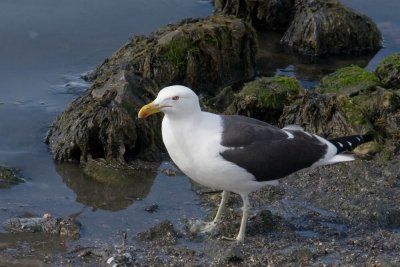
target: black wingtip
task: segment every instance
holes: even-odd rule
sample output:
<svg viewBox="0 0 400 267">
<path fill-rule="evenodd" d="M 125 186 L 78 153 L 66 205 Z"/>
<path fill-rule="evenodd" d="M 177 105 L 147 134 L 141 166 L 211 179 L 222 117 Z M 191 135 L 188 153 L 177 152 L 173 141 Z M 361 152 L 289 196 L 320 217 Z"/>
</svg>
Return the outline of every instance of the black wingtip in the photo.
<svg viewBox="0 0 400 267">
<path fill-rule="evenodd" d="M 328 140 L 329 141 L 337 148 L 337 152 L 338 154 L 345 151 L 349 151 L 361 144 L 364 143 L 374 140 L 374 135 L 370 133 L 366 133 L 368 134 L 360 135 L 355 135 L 340 137 Z"/>
</svg>

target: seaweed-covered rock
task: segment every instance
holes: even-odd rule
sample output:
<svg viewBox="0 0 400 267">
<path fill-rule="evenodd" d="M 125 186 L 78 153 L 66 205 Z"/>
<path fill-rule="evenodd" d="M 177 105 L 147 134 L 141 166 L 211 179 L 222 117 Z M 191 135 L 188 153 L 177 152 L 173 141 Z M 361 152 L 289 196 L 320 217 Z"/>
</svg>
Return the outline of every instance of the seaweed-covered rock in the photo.
<svg viewBox="0 0 400 267">
<path fill-rule="evenodd" d="M 319 87 L 323 93 L 337 93 L 344 94 L 352 96 L 369 89 L 373 90 L 376 86 L 380 84 L 379 79 L 372 73 L 358 66 L 353 65 L 347 67 L 341 68 L 333 73 L 326 76 L 321 79 Z"/>
<path fill-rule="evenodd" d="M 304 91 L 299 81 L 294 78 L 282 76 L 276 77 L 264 77 L 248 83 L 242 89 L 235 97 L 232 103 L 225 111 L 226 114 L 236 114 L 245 115 L 266 121 L 272 122 L 276 122 L 282 113 L 284 106 L 288 104 L 299 97 Z"/>
<path fill-rule="evenodd" d="M 0 189 L 3 188 L 9 188 L 10 186 L 18 184 L 24 182 L 24 180 L 23 179 L 19 177 L 18 173 L 15 169 L 11 168 L 4 167 L 0 166 Z"/>
<path fill-rule="evenodd" d="M 237 0 L 214 0 L 214 6 L 217 13 L 232 15 L 249 20 L 255 27 L 265 29 L 283 32 L 287 29 L 294 16 L 295 8 L 295 0 L 247 0 L 243 1 Z"/>
<path fill-rule="evenodd" d="M 383 60 L 381 61 L 375 71 L 375 73 L 381 81 L 382 85 L 386 88 L 395 88 L 400 89 L 400 54 L 398 53 L 394 53 Z"/>
<path fill-rule="evenodd" d="M 163 149 L 159 127 L 160 116 L 144 121 L 137 119 L 137 111 L 140 106 L 154 98 L 160 88 L 172 84 L 182 84 L 190 86 L 198 93 L 217 94 L 217 90 L 231 84 L 252 78 L 255 72 L 254 64 L 257 47 L 255 30 L 248 24 L 237 18 L 218 16 L 212 16 L 207 19 L 195 20 L 187 20 L 175 25 L 170 25 L 160 29 L 147 37 L 135 37 L 117 51 L 91 74 L 87 78 L 93 82 L 91 88 L 83 95 L 71 103 L 67 108 L 55 121 L 49 131 L 46 140 L 56 160 L 65 161 L 74 160 L 84 162 L 91 158 L 104 158 L 108 161 L 117 161 L 124 163 L 133 159 L 155 159 Z"/>
<path fill-rule="evenodd" d="M 375 75 L 356 66 L 351 66 L 340 69 L 335 72 L 324 77 L 321 81 L 319 90 L 313 91 L 309 91 L 300 99 L 291 103 L 285 107 L 280 120 L 281 127 L 287 124 L 297 124 L 302 126 L 307 130 L 328 137 L 369 132 L 374 134 L 380 138 L 388 138 L 394 141 L 399 140 L 400 106 L 400 97 L 395 91 L 386 89 L 379 86 L 379 80 Z M 316 91 L 323 92 L 321 94 Z"/>
<path fill-rule="evenodd" d="M 351 66 L 342 68 L 333 73 L 328 75 L 321 79 L 319 90 L 325 93 L 332 93 L 336 94 L 336 99 L 341 110 L 347 121 L 356 132 L 374 132 L 381 137 L 393 139 L 398 139 L 398 134 L 400 99 L 398 95 L 393 91 L 380 87 L 380 81 L 374 74 L 363 69 L 357 66 Z"/>
<path fill-rule="evenodd" d="M 320 94 L 314 91 L 308 91 L 301 98 L 284 107 L 282 115 L 279 119 L 279 125 L 283 127 L 284 126 L 294 124 L 302 126 L 307 131 L 318 134 L 325 137 L 336 137 L 342 135 L 353 134 L 357 133 L 357 130 L 353 128 L 341 109 L 340 103 L 335 95 Z"/>
<path fill-rule="evenodd" d="M 6 230 L 13 233 L 25 232 L 30 233 L 41 233 L 54 234 L 67 237 L 74 239 L 78 239 L 80 236 L 80 224 L 72 218 L 53 217 L 46 213 L 43 217 L 14 218 L 8 219 L 3 225 Z"/>
<path fill-rule="evenodd" d="M 286 45 L 295 51 L 306 55 L 317 56 L 331 54 L 359 54 L 377 51 L 382 46 L 382 39 L 381 34 L 375 24 L 370 18 L 342 5 L 338 0 L 297 0 L 295 16 L 290 26 L 285 33 L 280 42 Z"/>
<path fill-rule="evenodd" d="M 387 90 L 380 87 L 373 91 L 360 94 L 353 97 L 345 97 L 340 99 L 341 105 L 348 120 L 355 127 L 362 128 L 368 131 L 373 131 L 377 133 L 382 137 L 387 138 L 393 138 L 398 139 L 399 135 L 399 128 L 400 98 L 390 90 Z"/>
</svg>

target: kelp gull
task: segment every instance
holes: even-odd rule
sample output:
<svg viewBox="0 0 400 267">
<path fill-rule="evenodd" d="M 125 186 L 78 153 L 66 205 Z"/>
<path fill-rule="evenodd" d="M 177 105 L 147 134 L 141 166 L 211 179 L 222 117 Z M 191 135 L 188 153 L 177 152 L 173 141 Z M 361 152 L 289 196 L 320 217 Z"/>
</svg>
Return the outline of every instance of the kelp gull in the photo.
<svg viewBox="0 0 400 267">
<path fill-rule="evenodd" d="M 281 129 L 264 122 L 247 117 L 236 115 L 220 115 L 201 111 L 198 97 L 191 89 L 178 85 L 163 88 L 153 102 L 142 107 L 138 114 L 138 118 L 145 118 L 150 115 L 162 111 L 165 115 L 162 122 L 162 138 L 168 152 L 173 161 L 188 177 L 205 186 L 222 190 L 222 199 L 216 215 L 213 221 L 206 224 L 205 230 L 211 230 L 219 221 L 228 196 L 228 192 L 233 192 L 240 195 L 243 201 L 243 213 L 240 229 L 236 241 L 244 242 L 245 230 L 250 206 L 248 194 L 270 184 L 276 184 L 278 179 L 285 177 L 292 173 L 304 168 L 354 160 L 354 156 L 339 154 L 344 151 L 350 150 L 359 144 L 365 142 L 364 136 L 358 135 L 336 138 L 329 141 L 319 136 L 305 132 L 301 127 L 292 125 Z"/>
</svg>

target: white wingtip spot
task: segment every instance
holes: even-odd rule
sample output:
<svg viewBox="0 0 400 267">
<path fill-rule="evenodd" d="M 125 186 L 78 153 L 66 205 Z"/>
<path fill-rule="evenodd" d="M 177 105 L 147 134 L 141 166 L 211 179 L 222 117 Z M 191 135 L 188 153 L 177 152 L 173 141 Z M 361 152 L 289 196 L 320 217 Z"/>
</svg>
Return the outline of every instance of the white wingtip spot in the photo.
<svg viewBox="0 0 400 267">
<path fill-rule="evenodd" d="M 360 137 L 356 137 L 357 141 L 361 141 L 361 138 Z"/>
<path fill-rule="evenodd" d="M 282 130 L 288 135 L 288 139 L 293 139 L 294 137 L 295 136 L 291 133 L 285 130 Z"/>
<path fill-rule="evenodd" d="M 343 144 L 339 142 L 338 141 L 338 145 L 341 147 L 343 147 Z"/>
<path fill-rule="evenodd" d="M 348 141 L 347 142 L 349 146 L 352 146 L 352 143 Z"/>
</svg>

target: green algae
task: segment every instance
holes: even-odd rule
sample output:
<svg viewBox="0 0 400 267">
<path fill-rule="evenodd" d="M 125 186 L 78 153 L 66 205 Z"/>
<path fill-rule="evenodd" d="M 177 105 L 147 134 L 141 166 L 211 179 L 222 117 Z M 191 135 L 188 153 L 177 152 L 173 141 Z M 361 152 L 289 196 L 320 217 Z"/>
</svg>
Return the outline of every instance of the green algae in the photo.
<svg viewBox="0 0 400 267">
<path fill-rule="evenodd" d="M 189 53 L 199 53 L 200 51 L 199 47 L 198 47 L 194 41 L 188 38 L 181 38 L 176 40 L 174 39 L 165 45 L 164 50 L 164 56 L 168 61 L 172 63 L 177 70 L 179 70 L 186 65 L 188 52 Z"/>
<path fill-rule="evenodd" d="M 292 77 L 278 76 L 279 77 L 266 78 L 262 78 L 246 84 L 241 93 L 244 96 L 252 96 L 257 98 L 262 107 L 267 108 L 277 109 L 281 109 L 291 100 L 295 98 L 299 95 L 304 91 L 299 81 Z"/>
<path fill-rule="evenodd" d="M 351 95 L 356 94 L 363 90 L 367 90 L 372 88 L 380 84 L 379 78 L 372 73 L 358 66 L 352 65 L 347 67 L 341 68 L 335 72 L 322 78 L 320 84 L 320 88 L 323 93 L 337 93 Z"/>
<path fill-rule="evenodd" d="M 400 88 L 400 53 L 394 53 L 381 61 L 375 71 L 375 73 L 377 76 L 381 81 L 384 87 L 389 88 Z"/>
</svg>

